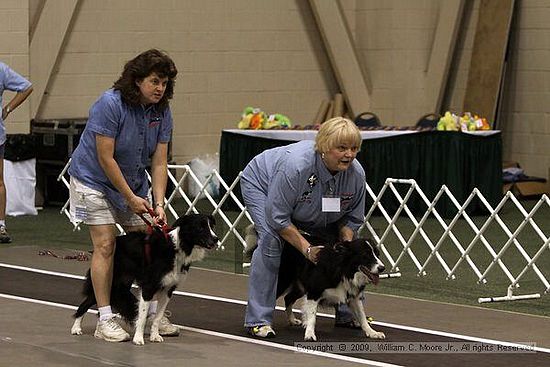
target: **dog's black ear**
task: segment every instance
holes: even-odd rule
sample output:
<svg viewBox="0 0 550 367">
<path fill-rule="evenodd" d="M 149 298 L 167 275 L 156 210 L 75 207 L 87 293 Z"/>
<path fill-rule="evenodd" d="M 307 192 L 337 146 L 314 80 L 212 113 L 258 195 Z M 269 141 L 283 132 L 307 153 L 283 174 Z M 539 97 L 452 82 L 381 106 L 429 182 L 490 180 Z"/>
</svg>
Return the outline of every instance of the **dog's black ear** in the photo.
<svg viewBox="0 0 550 367">
<path fill-rule="evenodd" d="M 376 256 L 380 256 L 379 246 L 377 246 L 375 242 L 372 239 L 368 238 L 362 238 L 362 240 L 366 245 L 371 247 L 373 251 Z"/>
<path fill-rule="evenodd" d="M 181 216 L 179 217 L 172 223 L 171 227 L 173 228 L 180 227 L 181 225 L 182 220 L 183 222 L 183 217 L 185 216 Z"/>
<path fill-rule="evenodd" d="M 345 244 L 350 242 L 342 241 L 338 241 L 338 242 L 334 244 L 333 248 L 336 253 L 340 253 L 346 251 L 348 246 Z"/>
<path fill-rule="evenodd" d="M 371 247 L 372 247 L 374 252 L 377 257 L 381 256 L 380 255 L 380 250 L 379 246 L 375 245 L 371 242 L 370 241 Z"/>
</svg>

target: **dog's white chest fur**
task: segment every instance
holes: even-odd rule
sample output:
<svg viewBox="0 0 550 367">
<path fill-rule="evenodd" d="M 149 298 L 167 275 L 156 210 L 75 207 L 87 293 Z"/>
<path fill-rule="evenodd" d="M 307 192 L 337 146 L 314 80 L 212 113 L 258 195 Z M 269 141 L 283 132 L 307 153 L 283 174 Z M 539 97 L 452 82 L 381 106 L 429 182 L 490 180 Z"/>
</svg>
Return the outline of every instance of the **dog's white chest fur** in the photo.
<svg viewBox="0 0 550 367">
<path fill-rule="evenodd" d="M 368 281 L 368 278 L 364 274 L 360 272 L 356 272 L 353 279 L 348 279 L 344 277 L 341 281 L 336 288 L 332 288 L 326 289 L 323 293 L 321 297 L 322 300 L 330 304 L 347 303 L 349 298 L 357 296 Z"/>
<path fill-rule="evenodd" d="M 168 273 L 163 277 L 162 282 L 163 287 L 169 288 L 177 285 L 187 277 L 189 267 L 193 262 L 202 260 L 205 255 L 205 250 L 202 248 L 194 248 L 189 256 L 182 252 L 178 252 L 175 258 L 173 267 L 171 272 Z"/>
<path fill-rule="evenodd" d="M 168 288 L 178 285 L 183 275 L 183 279 L 185 277 L 187 272 L 183 273 L 185 274 L 180 273 L 180 269 L 181 265 L 178 265 L 183 262 L 178 261 L 181 254 L 177 254 L 175 259 L 173 267 L 171 272 L 168 273 L 163 277 L 162 282 L 162 286 Z"/>
</svg>

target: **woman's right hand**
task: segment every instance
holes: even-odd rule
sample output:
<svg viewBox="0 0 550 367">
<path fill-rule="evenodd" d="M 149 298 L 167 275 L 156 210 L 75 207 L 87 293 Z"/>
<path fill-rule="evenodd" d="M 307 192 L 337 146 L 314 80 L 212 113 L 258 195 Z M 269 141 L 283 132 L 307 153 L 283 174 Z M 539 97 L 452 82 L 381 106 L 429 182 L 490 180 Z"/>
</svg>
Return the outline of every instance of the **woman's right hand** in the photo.
<svg viewBox="0 0 550 367">
<path fill-rule="evenodd" d="M 150 207 L 149 202 L 145 199 L 135 195 L 129 200 L 128 199 L 128 204 L 130 208 L 134 213 L 138 214 L 147 213 Z"/>
</svg>

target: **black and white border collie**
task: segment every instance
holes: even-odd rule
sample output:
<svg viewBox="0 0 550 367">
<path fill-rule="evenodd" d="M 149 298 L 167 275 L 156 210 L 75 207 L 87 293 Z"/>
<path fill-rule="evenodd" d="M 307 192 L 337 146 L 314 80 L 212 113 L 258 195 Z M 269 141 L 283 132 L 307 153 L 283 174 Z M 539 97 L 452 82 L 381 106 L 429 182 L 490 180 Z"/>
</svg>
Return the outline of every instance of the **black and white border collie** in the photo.
<svg viewBox="0 0 550 367">
<path fill-rule="evenodd" d="M 355 318 L 368 338 L 379 339 L 385 339 L 385 333 L 373 330 L 367 320 L 361 298 L 362 293 L 368 284 L 378 284 L 379 276 L 385 269 L 384 265 L 380 259 L 378 250 L 368 239 L 362 238 L 351 241 L 338 242 L 334 244 L 327 244 L 324 240 L 303 234 L 312 245 L 323 245 L 324 247 L 320 252 L 318 264 L 314 264 L 308 260 L 294 247 L 288 243 L 284 243 L 278 277 L 277 298 L 284 296 L 287 317 L 290 325 L 302 325 L 305 329 L 304 340 L 309 341 L 316 341 L 315 329 L 317 309 L 320 304 L 327 305 L 347 304 Z M 255 248 L 256 237 L 254 229 L 247 228 L 246 245 L 246 251 L 249 255 Z M 292 311 L 293 304 L 304 295 L 305 299 L 302 308 L 302 320 L 297 319 Z"/>
<path fill-rule="evenodd" d="M 218 239 L 213 230 L 214 220 L 212 216 L 201 214 L 192 214 L 182 216 L 175 221 L 170 232 L 165 235 L 161 229 L 154 227 L 153 233 L 149 235 L 142 232 L 132 232 L 116 238 L 116 245 L 114 257 L 114 267 L 110 302 L 114 310 L 119 313 L 126 322 L 135 326 L 133 343 L 137 345 L 144 345 L 144 331 L 150 302 L 156 294 L 158 302 L 156 315 L 152 323 L 150 335 L 150 342 L 162 342 L 164 338 L 158 333 L 159 322 L 174 291 L 179 283 L 185 279 L 192 263 L 203 259 L 207 251 L 216 247 Z M 81 325 L 83 317 L 89 308 L 97 304 L 90 276 L 90 270 L 88 270 L 83 290 L 85 298 L 74 315 L 75 320 L 70 333 L 76 335 L 82 335 Z M 139 289 L 138 302 L 136 298 L 131 292 L 131 286 L 135 282 Z M 147 245 L 150 250 L 146 250 Z"/>
</svg>

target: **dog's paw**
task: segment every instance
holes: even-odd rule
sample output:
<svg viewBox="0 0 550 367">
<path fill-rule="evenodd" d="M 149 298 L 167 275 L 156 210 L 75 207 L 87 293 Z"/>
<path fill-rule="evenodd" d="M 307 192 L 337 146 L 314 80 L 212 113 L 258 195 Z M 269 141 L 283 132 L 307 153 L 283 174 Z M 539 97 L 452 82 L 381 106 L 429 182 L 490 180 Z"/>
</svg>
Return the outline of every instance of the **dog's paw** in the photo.
<svg viewBox="0 0 550 367">
<path fill-rule="evenodd" d="M 164 341 L 164 338 L 158 333 L 154 333 L 156 334 L 151 334 L 149 339 L 151 342 L 155 342 L 160 343 Z"/>
<path fill-rule="evenodd" d="M 317 339 L 315 333 L 311 332 L 311 333 L 306 331 L 304 338 L 305 341 L 317 341 Z"/>
<path fill-rule="evenodd" d="M 373 339 L 384 339 L 386 338 L 384 333 L 383 332 L 379 332 L 372 330 L 374 331 L 368 334 L 367 333 L 367 337 Z"/>
<path fill-rule="evenodd" d="M 71 334 L 74 335 L 82 335 L 82 329 L 79 327 L 75 327 L 74 325 L 71 329 Z"/>
<path fill-rule="evenodd" d="M 133 339 L 133 344 L 136 345 L 143 345 L 145 344 L 144 339 L 142 334 L 141 336 L 135 335 Z"/>
<path fill-rule="evenodd" d="M 292 318 L 288 318 L 288 322 L 290 326 L 300 326 L 302 325 L 302 321 L 299 319 L 295 317 L 290 317 Z"/>
</svg>

